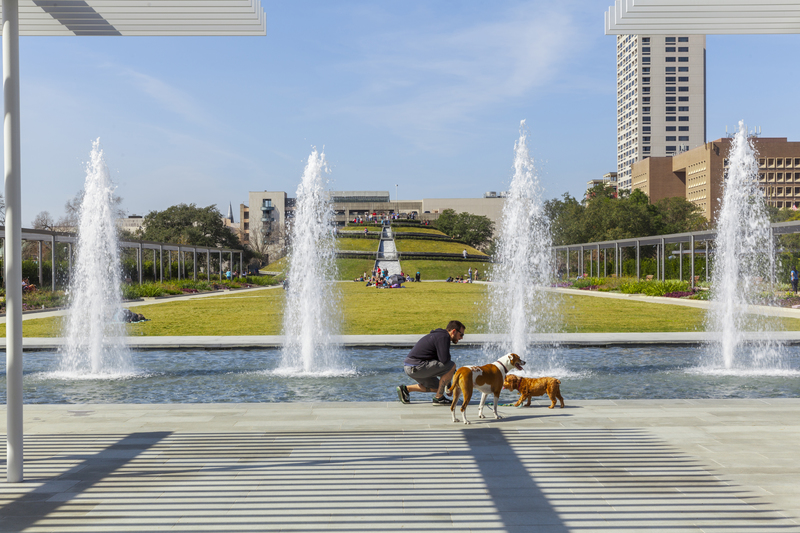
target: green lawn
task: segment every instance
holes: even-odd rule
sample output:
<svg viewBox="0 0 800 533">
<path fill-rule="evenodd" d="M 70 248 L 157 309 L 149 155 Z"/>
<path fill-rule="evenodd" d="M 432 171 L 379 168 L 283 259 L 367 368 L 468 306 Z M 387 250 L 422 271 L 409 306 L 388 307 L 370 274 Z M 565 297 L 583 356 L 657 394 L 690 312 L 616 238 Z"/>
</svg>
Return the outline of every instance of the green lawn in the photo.
<svg viewBox="0 0 800 533">
<path fill-rule="evenodd" d="M 487 262 L 467 261 L 445 261 L 429 260 L 405 259 L 401 261 L 401 266 L 404 273 L 413 276 L 418 270 L 421 274 L 421 280 L 443 280 L 449 277 L 454 277 L 461 276 L 466 278 L 468 270 L 471 267 L 473 271 L 478 270 L 482 273 L 482 279 L 485 279 L 485 274 L 489 269 L 491 264 Z"/>
<path fill-rule="evenodd" d="M 381 241 L 377 239 L 361 238 L 353 238 L 341 237 L 336 239 L 338 251 L 366 251 L 377 252 Z"/>
<path fill-rule="evenodd" d="M 376 289 L 359 282 L 344 282 L 336 285 L 340 293 L 344 334 L 423 334 L 436 327 L 443 327 L 450 319 L 459 319 L 468 326 L 468 333 L 484 333 L 487 285 L 478 284 L 426 283 L 408 283 L 404 289 Z M 147 317 L 151 321 L 129 326 L 130 335 L 275 335 L 280 333 L 285 292 L 278 288 L 245 293 L 235 292 L 220 296 L 191 300 L 178 299 L 166 303 L 136 307 L 135 311 Z M 704 310 L 687 307 L 576 295 L 555 295 L 559 300 L 563 321 L 562 332 L 675 332 L 703 330 Z M 23 335 L 30 337 L 46 337 L 59 335 L 60 319 L 45 318 L 23 321 Z M 800 330 L 800 320 L 775 318 L 776 322 L 785 330 Z M 5 335 L 5 329 L 0 327 L 0 335 Z"/>
<path fill-rule="evenodd" d="M 470 254 L 485 256 L 485 254 L 470 246 L 455 242 L 435 240 L 401 239 L 395 239 L 395 244 L 398 251 L 403 252 L 420 252 L 451 253 L 461 254 L 464 249 Z"/>
<path fill-rule="evenodd" d="M 422 233 L 435 235 L 446 236 L 446 234 L 434 228 L 422 226 L 418 228 L 406 227 L 393 228 L 396 233 Z"/>
</svg>

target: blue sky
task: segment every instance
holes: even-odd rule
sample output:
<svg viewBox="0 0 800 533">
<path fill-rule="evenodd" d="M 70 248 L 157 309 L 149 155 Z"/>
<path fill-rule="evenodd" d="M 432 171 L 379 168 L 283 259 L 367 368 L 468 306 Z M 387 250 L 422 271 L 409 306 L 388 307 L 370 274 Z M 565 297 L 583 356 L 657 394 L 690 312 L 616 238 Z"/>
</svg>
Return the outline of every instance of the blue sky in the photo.
<svg viewBox="0 0 800 533">
<path fill-rule="evenodd" d="M 81 189 L 92 139 L 100 137 L 112 175 L 128 214 L 143 214 L 179 203 L 216 204 L 223 211 L 245 201 L 249 190 L 295 190 L 311 147 L 324 148 L 331 167 L 331 189 L 399 191 L 400 200 L 428 197 L 477 197 L 490 190 L 504 190 L 509 182 L 520 119 L 527 119 L 531 150 L 548 197 L 582 194 L 587 181 L 615 169 L 615 37 L 603 35 L 603 15 L 611 0 L 507 1 L 300 1 L 263 3 L 267 14 L 267 37 L 120 37 L 21 37 L 23 222 L 26 227 L 40 210 L 60 217 L 65 202 Z M 762 128 L 762 135 L 800 141 L 797 100 L 799 36 L 708 36 L 707 41 L 708 140 L 720 137 L 739 120 Z"/>
</svg>

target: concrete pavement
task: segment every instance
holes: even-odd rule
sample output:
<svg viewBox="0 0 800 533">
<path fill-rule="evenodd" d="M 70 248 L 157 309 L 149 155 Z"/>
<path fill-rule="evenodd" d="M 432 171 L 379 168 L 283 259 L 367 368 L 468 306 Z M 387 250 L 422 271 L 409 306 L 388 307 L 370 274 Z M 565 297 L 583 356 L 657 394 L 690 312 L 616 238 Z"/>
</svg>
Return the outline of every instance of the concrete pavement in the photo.
<svg viewBox="0 0 800 533">
<path fill-rule="evenodd" d="M 800 433 L 800 399 L 728 400 L 567 401 L 566 409 L 500 407 L 505 420 L 476 420 L 476 407 L 470 406 L 471 426 L 451 423 L 448 407 L 435 406 L 419 403 L 200 404 L 196 405 L 25 405 L 26 482 L 18 484 L 0 483 L 0 530 L 28 532 L 217 531 L 450 531 L 530 533 L 545 532 L 800 532 L 800 467 L 797 462 Z"/>
</svg>

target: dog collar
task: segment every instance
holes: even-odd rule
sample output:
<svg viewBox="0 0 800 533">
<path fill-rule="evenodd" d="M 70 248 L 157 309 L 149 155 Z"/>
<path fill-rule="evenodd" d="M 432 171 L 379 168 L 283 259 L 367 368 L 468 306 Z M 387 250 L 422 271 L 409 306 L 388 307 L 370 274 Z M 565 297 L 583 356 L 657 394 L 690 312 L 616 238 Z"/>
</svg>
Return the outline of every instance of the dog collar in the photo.
<svg viewBox="0 0 800 533">
<path fill-rule="evenodd" d="M 505 367 L 505 365 L 499 360 L 494 363 L 495 365 L 499 365 L 499 367 L 502 367 L 504 376 L 508 373 L 509 369 Z"/>
</svg>

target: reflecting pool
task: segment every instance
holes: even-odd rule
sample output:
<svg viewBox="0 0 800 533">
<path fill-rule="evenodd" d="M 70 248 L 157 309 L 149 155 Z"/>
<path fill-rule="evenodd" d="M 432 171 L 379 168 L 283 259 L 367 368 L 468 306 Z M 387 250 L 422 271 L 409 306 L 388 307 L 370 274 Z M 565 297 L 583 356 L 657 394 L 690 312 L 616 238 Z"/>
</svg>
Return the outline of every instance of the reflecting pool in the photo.
<svg viewBox="0 0 800 533">
<path fill-rule="evenodd" d="M 377 348 L 353 348 L 345 350 L 350 370 L 338 375 L 289 376 L 277 371 L 281 360 L 280 349 L 253 350 L 132 351 L 132 364 L 140 373 L 109 379 L 82 378 L 58 373 L 58 355 L 54 352 L 25 352 L 24 395 L 25 403 L 178 403 L 247 402 L 396 401 L 395 385 L 409 382 L 402 369 L 402 362 L 409 349 Z M 564 348 L 557 349 L 559 366 L 547 372 L 562 381 L 561 390 L 566 401 L 582 399 L 756 398 L 800 396 L 800 347 L 787 347 L 788 368 L 770 373 L 735 373 L 722 374 L 701 370 L 703 347 Z M 452 353 L 458 366 L 488 363 L 481 348 L 454 346 Z M 5 357 L 2 361 L 0 378 L 1 398 L 5 400 Z M 412 401 L 428 400 L 430 395 L 412 394 Z M 511 401 L 515 395 L 505 390 L 500 401 Z"/>
</svg>

